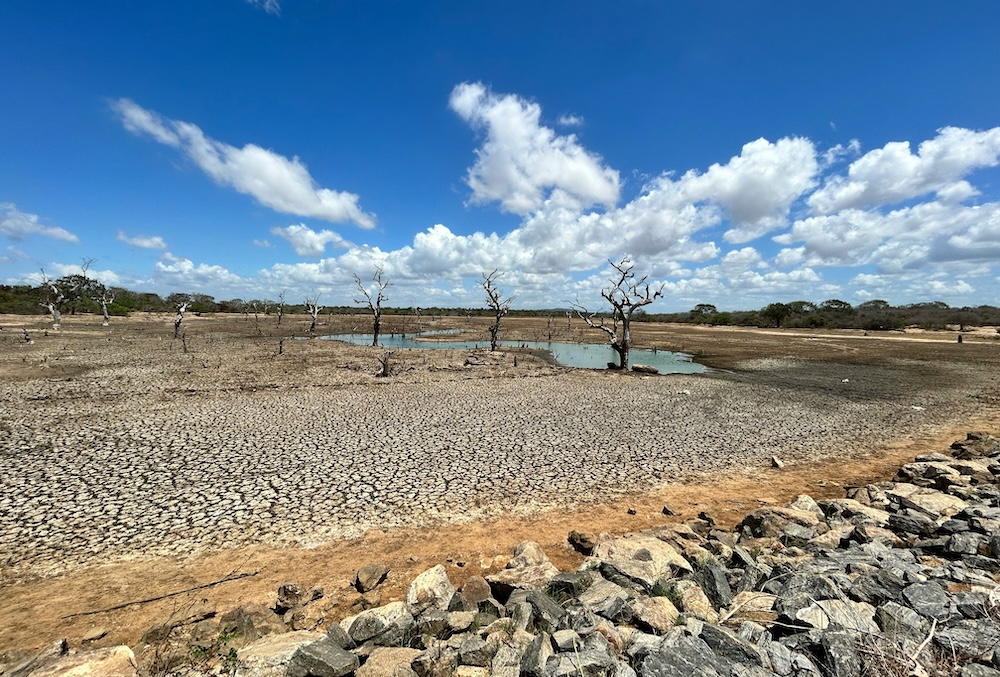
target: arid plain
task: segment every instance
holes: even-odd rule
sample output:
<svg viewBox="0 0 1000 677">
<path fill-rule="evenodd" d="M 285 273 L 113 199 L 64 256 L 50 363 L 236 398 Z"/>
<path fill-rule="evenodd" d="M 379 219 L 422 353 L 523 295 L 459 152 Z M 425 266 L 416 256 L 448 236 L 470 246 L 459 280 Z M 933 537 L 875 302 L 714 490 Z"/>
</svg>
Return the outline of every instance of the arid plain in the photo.
<svg viewBox="0 0 1000 677">
<path fill-rule="evenodd" d="M 1000 336 L 994 328 L 958 333 L 771 330 L 642 324 L 635 327 L 636 346 L 687 352 L 713 369 L 703 374 L 659 376 L 561 368 L 515 346 L 521 340 L 600 341 L 603 336 L 568 318 L 506 318 L 501 351 L 397 350 L 390 355 L 391 377 L 376 378 L 383 350 L 304 338 L 308 318 L 287 315 L 279 328 L 275 316 L 187 316 L 182 339 L 174 339 L 171 317 L 138 315 L 101 326 L 99 317 L 70 316 L 53 332 L 42 317 L 0 316 L 0 586 L 8 610 L 0 618 L 0 648 L 38 646 L 63 636 L 75 643 L 94 626 L 108 629 L 107 642 L 133 643 L 156 618 L 169 614 L 180 597 L 93 612 L 217 581 L 234 572 L 254 575 L 200 590 L 222 609 L 249 601 L 267 603 L 285 579 L 325 586 L 332 601 L 351 605 L 347 581 L 360 565 L 379 559 L 394 571 L 381 593 L 387 600 L 432 563 L 447 563 L 454 581 L 495 568 L 524 537 L 541 542 L 558 566 L 571 568 L 580 560 L 564 543 L 568 530 L 624 532 L 709 509 L 730 522 L 761 502 L 783 501 L 798 493 L 838 494 L 844 485 L 882 479 L 922 449 L 939 449 L 968 429 L 1000 430 Z M 485 345 L 485 318 L 424 317 L 422 328 L 466 328 Z M 361 315 L 323 317 L 319 333 L 365 330 L 368 320 Z M 415 331 L 415 318 L 389 318 L 386 333 Z"/>
</svg>

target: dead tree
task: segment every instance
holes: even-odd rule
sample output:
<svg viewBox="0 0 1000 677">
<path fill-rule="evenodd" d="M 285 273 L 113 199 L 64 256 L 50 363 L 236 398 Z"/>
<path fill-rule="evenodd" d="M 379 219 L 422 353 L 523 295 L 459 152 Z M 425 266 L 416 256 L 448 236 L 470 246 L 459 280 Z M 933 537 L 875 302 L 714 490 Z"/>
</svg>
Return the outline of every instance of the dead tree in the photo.
<svg viewBox="0 0 1000 677">
<path fill-rule="evenodd" d="M 372 279 L 375 283 L 371 292 L 366 288 L 356 273 L 354 277 L 356 284 L 364 299 L 354 299 L 354 303 L 361 304 L 366 303 L 373 316 L 373 347 L 377 347 L 381 328 L 382 303 L 387 300 L 385 289 L 392 285 L 383 279 L 383 270 L 378 266 Z"/>
<path fill-rule="evenodd" d="M 626 255 L 619 263 L 608 260 L 617 273 L 610 279 L 611 285 L 602 289 L 601 296 L 612 305 L 612 325 L 608 326 L 605 321 L 598 313 L 589 311 L 577 301 L 571 304 L 577 315 L 593 328 L 606 332 L 611 346 L 618 355 L 619 363 L 615 368 L 624 370 L 628 369 L 631 343 L 631 334 L 630 327 L 634 311 L 651 303 L 663 295 L 663 284 L 653 291 L 647 281 L 647 276 L 637 279 L 633 271 L 634 265 Z M 614 363 L 609 363 L 610 368 Z"/>
<path fill-rule="evenodd" d="M 115 298 L 115 293 L 111 290 L 102 286 L 99 294 L 92 297 L 93 300 L 100 304 L 103 317 L 102 326 L 107 327 L 110 323 L 110 318 L 108 306 L 114 302 Z"/>
<path fill-rule="evenodd" d="M 192 302 L 190 299 L 186 301 L 183 301 L 176 304 L 176 309 L 177 313 L 174 320 L 174 340 L 179 337 L 181 325 L 185 314 Z M 186 350 L 186 342 L 185 344 L 185 352 Z"/>
<path fill-rule="evenodd" d="M 41 286 L 47 288 L 48 292 L 48 296 L 45 301 L 39 302 L 39 305 L 46 308 L 49 312 L 51 317 L 53 329 L 59 329 L 61 324 L 61 307 L 66 301 L 68 297 L 64 290 L 53 281 L 48 278 L 43 268 L 41 271 Z"/>
<path fill-rule="evenodd" d="M 324 308 L 318 304 L 319 295 L 317 294 L 310 298 L 306 298 L 304 304 L 308 313 L 311 315 L 311 323 L 308 331 L 311 335 L 315 330 L 319 314 Z"/>
<path fill-rule="evenodd" d="M 285 291 L 282 291 L 278 297 L 278 301 L 276 309 L 277 319 L 277 325 L 280 326 L 284 312 L 285 300 Z"/>
<path fill-rule="evenodd" d="M 79 295 L 81 289 L 88 280 L 86 272 L 93 260 L 85 260 L 82 266 L 82 274 L 64 277 L 57 280 L 51 280 L 42 268 L 41 273 L 41 281 L 40 286 L 47 290 L 47 298 L 38 304 L 49 311 L 52 321 L 52 329 L 59 329 L 61 324 L 61 310 L 63 305 L 68 302 L 75 301 Z"/>
<path fill-rule="evenodd" d="M 514 296 L 503 298 L 502 290 L 496 286 L 496 280 L 503 275 L 494 269 L 490 274 L 482 273 L 481 285 L 486 293 L 488 306 L 494 315 L 494 322 L 489 326 L 490 342 L 491 353 L 496 350 L 502 318 L 509 312 Z"/>
<path fill-rule="evenodd" d="M 383 378 L 391 376 L 390 367 L 390 358 L 393 353 L 392 351 L 385 351 L 379 361 L 380 365 L 380 369 L 376 376 L 376 377 Z"/>
</svg>

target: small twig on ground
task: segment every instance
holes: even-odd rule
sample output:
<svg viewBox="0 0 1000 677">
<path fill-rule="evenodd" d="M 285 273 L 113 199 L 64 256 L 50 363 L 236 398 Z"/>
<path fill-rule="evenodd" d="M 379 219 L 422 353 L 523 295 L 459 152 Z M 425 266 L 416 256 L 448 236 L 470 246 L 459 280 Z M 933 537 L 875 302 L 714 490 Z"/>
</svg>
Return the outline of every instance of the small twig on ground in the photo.
<svg viewBox="0 0 1000 677">
<path fill-rule="evenodd" d="M 224 583 L 258 575 L 260 571 L 256 570 L 252 572 L 243 572 L 235 575 L 231 573 L 221 579 L 200 585 L 169 593 L 139 600 L 131 601 L 102 609 L 75 613 L 64 616 L 61 619 L 66 619 L 83 616 L 92 615 L 113 611 L 135 605 L 144 604 L 169 598 L 185 594 L 191 592 L 212 587 Z"/>
<path fill-rule="evenodd" d="M 932 619 L 932 624 L 929 632 L 927 636 L 910 657 L 910 659 L 914 664 L 918 664 L 917 658 L 926 647 L 932 639 L 936 629 L 937 619 Z"/>
</svg>

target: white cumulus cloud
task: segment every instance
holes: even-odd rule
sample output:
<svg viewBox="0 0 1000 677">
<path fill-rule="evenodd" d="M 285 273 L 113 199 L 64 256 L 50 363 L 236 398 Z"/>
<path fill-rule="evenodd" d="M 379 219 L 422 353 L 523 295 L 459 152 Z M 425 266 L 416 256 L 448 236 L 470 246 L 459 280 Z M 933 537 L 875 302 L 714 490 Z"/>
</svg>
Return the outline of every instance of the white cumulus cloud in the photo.
<svg viewBox="0 0 1000 677">
<path fill-rule="evenodd" d="M 621 181 L 617 171 L 604 166 L 601 158 L 583 148 L 574 135 L 559 135 L 540 123 L 541 107 L 516 95 L 496 95 L 481 83 L 463 83 L 453 89 L 450 99 L 451 109 L 475 128 L 485 130 L 486 139 L 476 153 L 476 162 L 468 171 L 466 181 L 473 192 L 472 201 L 478 203 L 499 202 L 503 210 L 524 215 L 540 208 L 546 201 L 571 208 L 578 209 L 600 204 L 610 208 L 618 202 Z"/>
<path fill-rule="evenodd" d="M 231 272 L 223 266 L 201 263 L 196 265 L 191 259 L 175 256 L 167 251 L 155 265 L 154 272 L 154 280 L 165 287 L 175 291 L 183 289 L 197 291 L 209 289 L 231 288 L 246 284 L 246 280 Z"/>
<path fill-rule="evenodd" d="M 318 258 L 323 255 L 328 244 L 336 248 L 346 248 L 351 245 L 337 233 L 327 229 L 320 231 L 315 231 L 303 224 L 295 224 L 285 227 L 275 227 L 271 229 L 271 233 L 288 241 L 298 255 L 314 258 Z"/>
<path fill-rule="evenodd" d="M 16 241 L 24 240 L 28 236 L 37 235 L 74 243 L 79 242 L 79 237 L 61 227 L 43 225 L 37 215 L 19 211 L 13 203 L 0 203 L 0 234 Z"/>
<path fill-rule="evenodd" d="M 299 157 L 288 158 L 254 144 L 248 144 L 240 148 L 207 137 L 198 126 L 191 123 L 167 119 L 154 112 L 143 108 L 131 100 L 123 98 L 113 102 L 112 107 L 118 114 L 126 129 L 138 135 L 144 134 L 163 144 L 178 150 L 220 185 L 226 185 L 257 200 L 261 204 L 279 212 L 337 222 L 352 222 L 363 228 L 372 228 L 375 224 L 375 217 L 359 209 L 359 195 L 319 187 Z"/>
<path fill-rule="evenodd" d="M 118 230 L 116 236 L 118 240 L 131 246 L 148 249 L 167 249 L 167 244 L 161 236 L 145 236 L 141 235 L 135 236 L 128 236 L 123 230 Z"/>
<path fill-rule="evenodd" d="M 1000 127 L 979 131 L 945 126 L 936 137 L 921 143 L 916 154 L 912 153 L 909 141 L 891 142 L 881 148 L 870 151 L 850 165 L 847 176 L 835 176 L 828 179 L 823 187 L 810 196 L 808 203 L 817 214 L 829 214 L 845 209 L 893 204 L 909 199 L 936 192 L 955 197 L 955 190 L 968 196 L 972 194 L 967 184 L 956 186 L 966 174 L 977 168 L 996 166 L 1000 157 Z"/>
</svg>

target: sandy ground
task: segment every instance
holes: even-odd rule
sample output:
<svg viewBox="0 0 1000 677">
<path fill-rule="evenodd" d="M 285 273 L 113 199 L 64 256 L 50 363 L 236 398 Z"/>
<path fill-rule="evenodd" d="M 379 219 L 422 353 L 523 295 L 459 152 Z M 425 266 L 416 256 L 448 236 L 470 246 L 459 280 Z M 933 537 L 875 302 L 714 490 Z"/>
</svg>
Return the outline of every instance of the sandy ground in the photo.
<svg viewBox="0 0 1000 677">
<path fill-rule="evenodd" d="M 0 649 L 38 646 L 64 636 L 74 643 L 95 626 L 109 630 L 101 644 L 134 643 L 147 627 L 197 596 L 211 599 L 222 610 L 250 602 L 272 604 L 275 588 L 287 579 L 324 587 L 335 617 L 358 599 L 347 587 L 355 570 L 368 561 L 385 561 L 393 571 L 378 593 L 384 601 L 400 597 L 413 576 L 436 563 L 445 562 L 454 581 L 499 567 L 521 539 L 538 540 L 561 569 L 574 568 L 580 561 L 564 541 L 569 530 L 622 532 L 689 517 L 706 508 L 730 525 L 760 502 L 784 502 L 799 493 L 839 496 L 843 486 L 889 478 L 900 464 L 926 450 L 940 450 L 970 429 L 1000 430 L 1000 346 L 995 329 L 968 333 L 958 345 L 955 332 L 921 333 L 806 332 L 651 325 L 638 326 L 637 344 L 687 352 L 718 370 L 681 389 L 674 377 L 641 377 L 601 372 L 570 373 L 525 354 L 486 355 L 457 351 L 399 351 L 391 357 L 396 373 L 389 379 L 374 379 L 380 350 L 290 338 L 304 333 L 305 319 L 287 317 L 279 331 L 272 318 L 185 318 L 186 342 L 173 340 L 169 317 L 134 317 L 103 328 L 91 317 L 67 317 L 60 332 L 45 331 L 44 318 L 0 317 L 0 437 L 0 458 L 4 465 L 0 522 L 10 518 L 0 582 L 6 610 L 0 618 Z M 588 484 L 589 495 L 560 503 L 556 491 L 536 503 L 514 506 L 511 495 L 497 496 L 493 507 L 474 520 L 464 519 L 465 504 L 418 524 L 372 524 L 362 537 L 311 540 L 308 547 L 281 545 L 271 539 L 196 547 L 181 538 L 177 551 L 164 555 L 137 537 L 134 551 L 96 548 L 90 557 L 67 558 L 50 549 L 52 541 L 17 525 L 26 493 L 48 485 L 43 472 L 35 483 L 17 484 L 38 470 L 41 442 L 59 443 L 61 426 L 76 429 L 107 415 L 117 420 L 147 411 L 149 420 L 169 421 L 157 412 L 189 408 L 197 412 L 229 402 L 261 401 L 262 412 L 307 392 L 322 399 L 337 391 L 352 397 L 388 386 L 390 393 L 424 393 L 452 389 L 488 399 L 491 392 L 563 390 L 585 394 L 590 418 L 646 415 L 627 411 L 627 392 L 663 399 L 685 389 L 704 407 L 719 403 L 720 392 L 749 392 L 749 413 L 762 392 L 754 425 L 772 433 L 764 450 L 748 445 L 738 474 L 710 464 L 681 483 L 656 473 L 640 477 L 624 491 L 602 493 L 600 477 Z M 576 323 L 541 319 L 507 321 L 508 339 L 599 340 Z M 722 420 L 713 428 L 698 430 L 697 441 L 717 450 L 736 446 L 749 435 L 739 421 Z M 235 572 L 255 575 L 188 594 L 99 614 L 95 611 L 211 583 Z M 486 321 L 461 318 L 423 318 L 424 327 L 473 326 L 481 336 Z M 331 318 L 319 329 L 333 334 L 363 323 L 360 317 Z M 631 454 L 642 458 L 651 447 L 641 430 L 630 430 Z M 820 428 L 794 422 L 792 404 L 809 408 L 803 418 L 824 423 Z M 771 452 L 791 462 L 779 471 L 767 466 Z M 598 409 L 604 383 L 619 399 Z M 415 327 L 390 320 L 388 331 L 413 331 Z M 67 536 L 86 532 L 92 520 L 65 530 Z M 152 426 L 161 445 L 171 428 Z M 136 535 L 144 532 L 143 515 L 136 516 Z M 664 518 L 662 506 L 669 505 L 677 516 Z M 569 400 L 567 416 L 577 407 Z"/>
</svg>

